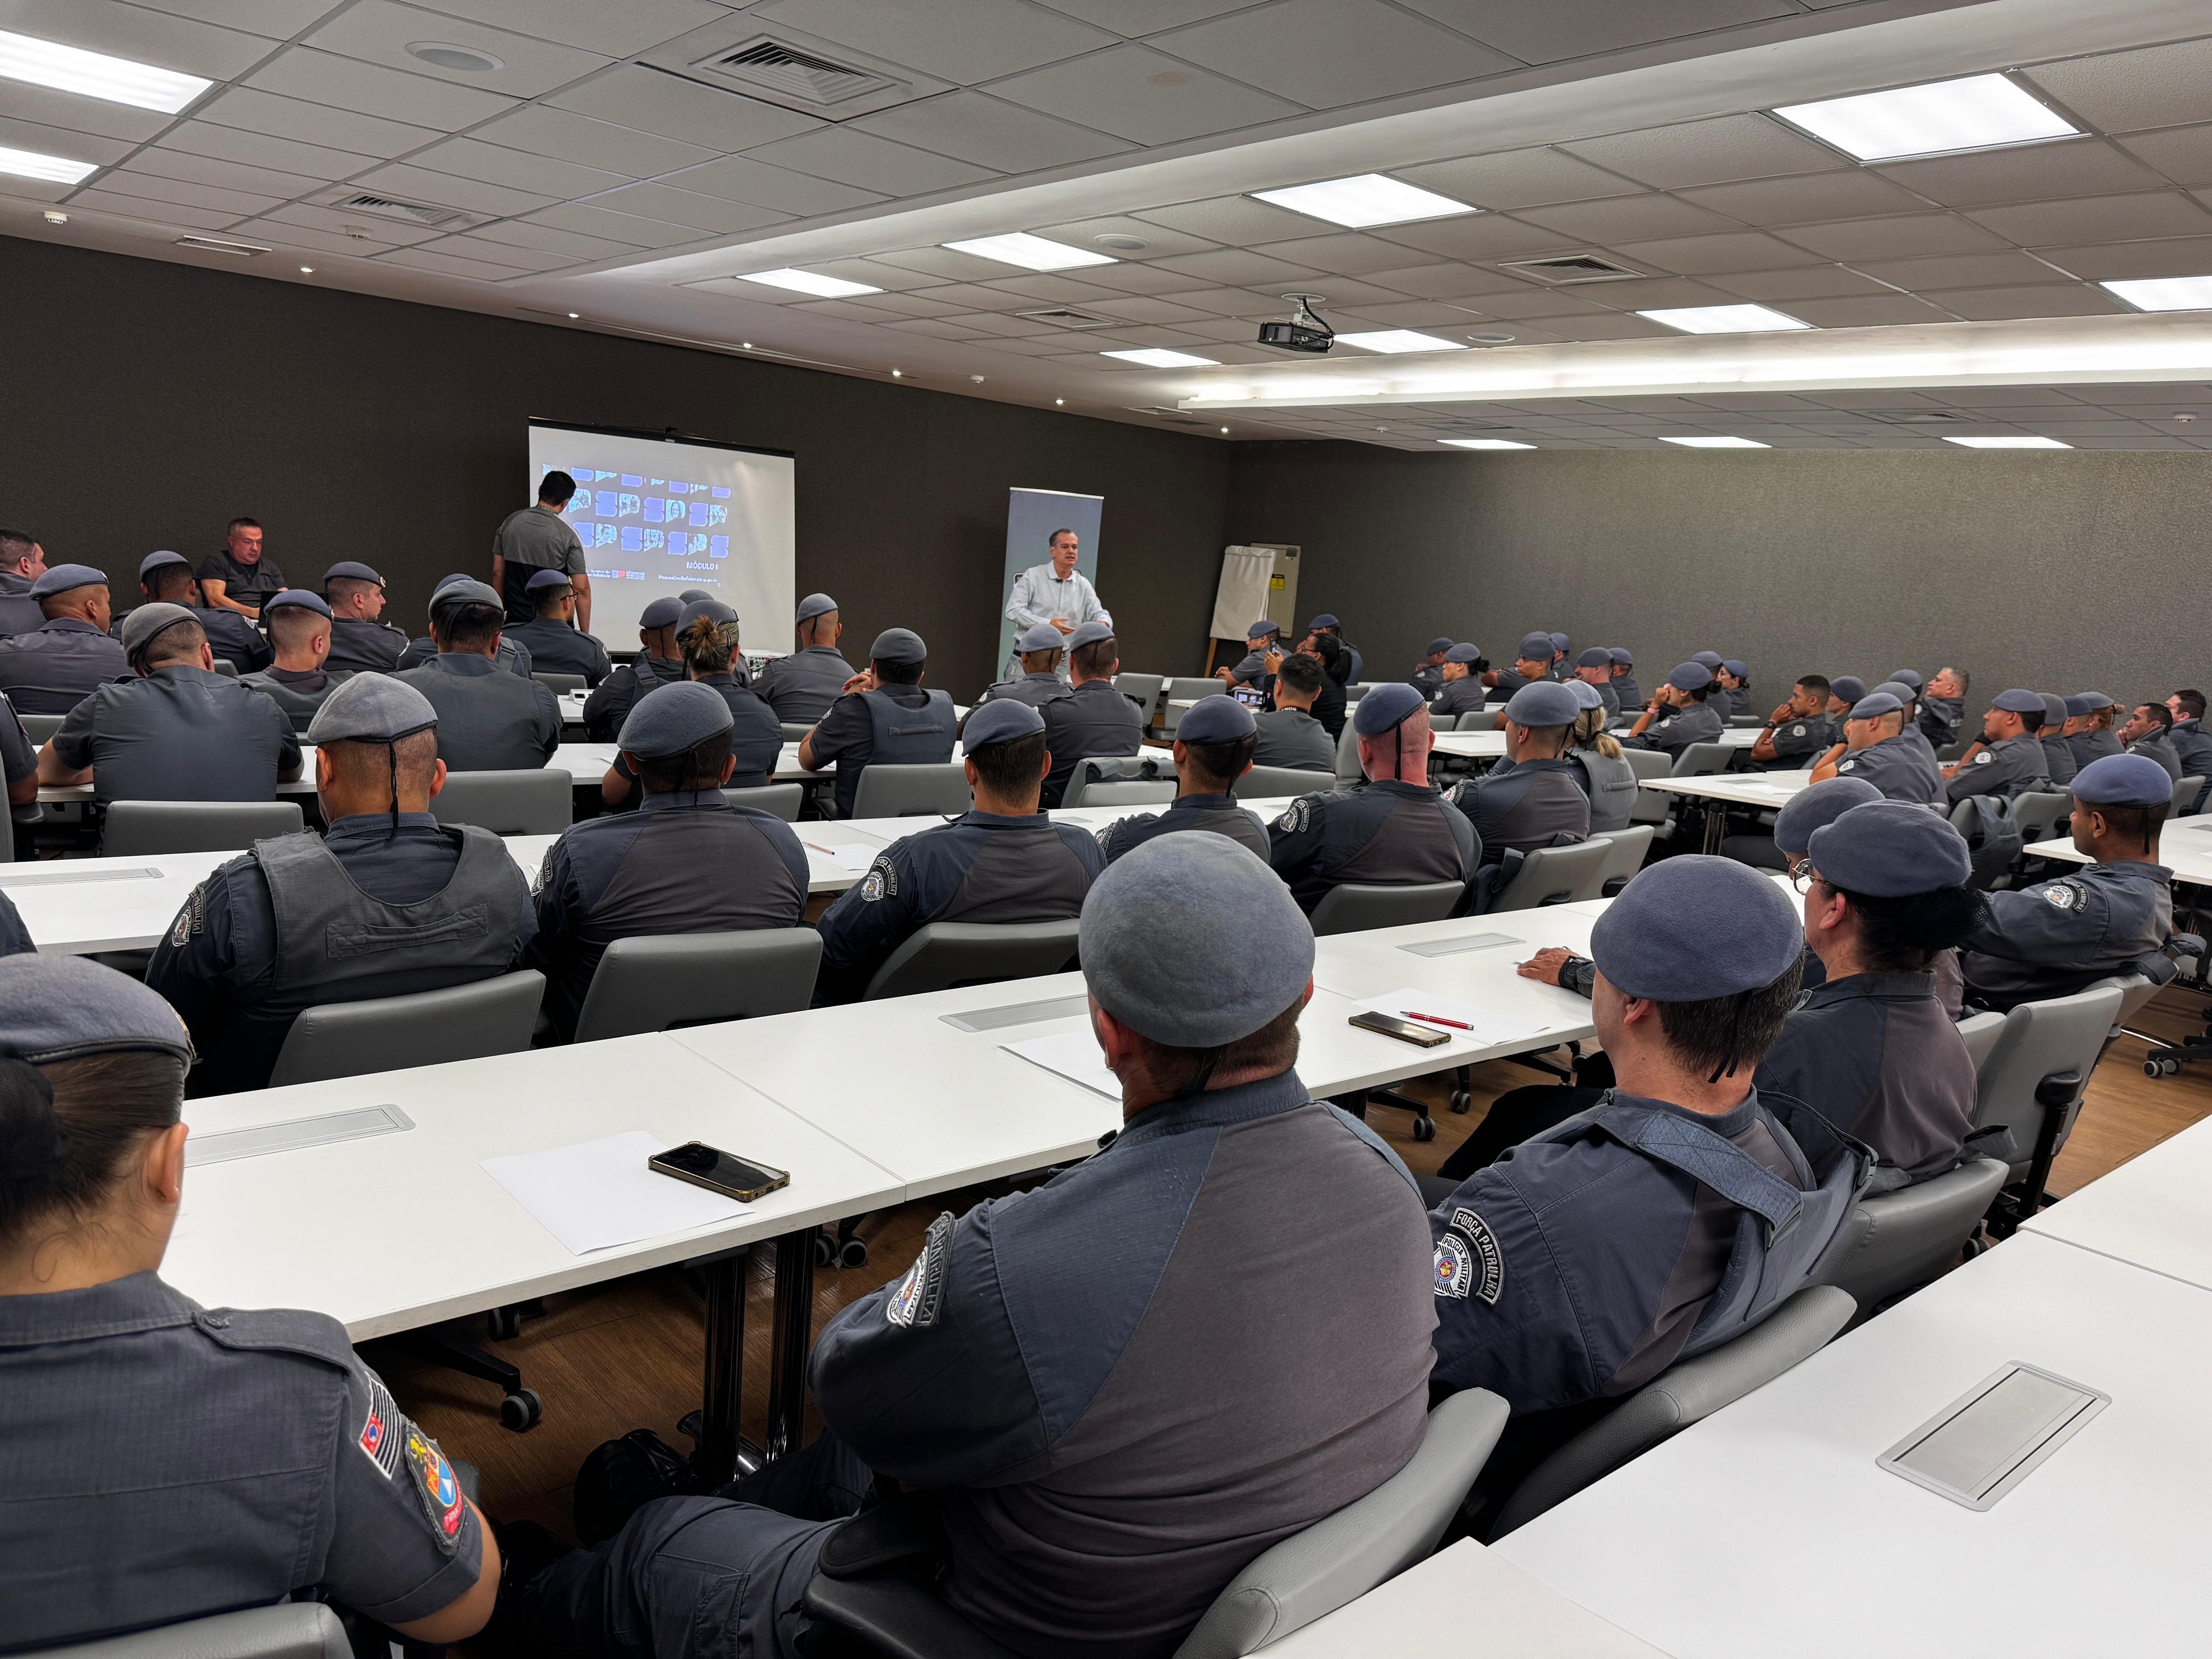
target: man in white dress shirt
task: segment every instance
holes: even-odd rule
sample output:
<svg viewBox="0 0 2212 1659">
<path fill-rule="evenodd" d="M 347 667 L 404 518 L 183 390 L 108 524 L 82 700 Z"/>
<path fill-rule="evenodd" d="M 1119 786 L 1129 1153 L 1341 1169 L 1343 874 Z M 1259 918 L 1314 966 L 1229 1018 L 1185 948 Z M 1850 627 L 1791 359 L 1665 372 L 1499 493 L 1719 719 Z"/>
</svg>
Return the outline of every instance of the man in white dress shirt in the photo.
<svg viewBox="0 0 2212 1659">
<path fill-rule="evenodd" d="M 1006 613 L 1016 624 L 1017 635 L 1037 625 L 1049 625 L 1065 636 L 1086 622 L 1099 621 L 1111 627 L 1112 618 L 1088 579 L 1076 571 L 1080 541 L 1075 531 L 1064 528 L 1054 531 L 1048 539 L 1049 562 L 1026 569 L 1016 578 Z M 1004 677 L 1011 678 L 1014 671 L 1011 658 Z"/>
</svg>

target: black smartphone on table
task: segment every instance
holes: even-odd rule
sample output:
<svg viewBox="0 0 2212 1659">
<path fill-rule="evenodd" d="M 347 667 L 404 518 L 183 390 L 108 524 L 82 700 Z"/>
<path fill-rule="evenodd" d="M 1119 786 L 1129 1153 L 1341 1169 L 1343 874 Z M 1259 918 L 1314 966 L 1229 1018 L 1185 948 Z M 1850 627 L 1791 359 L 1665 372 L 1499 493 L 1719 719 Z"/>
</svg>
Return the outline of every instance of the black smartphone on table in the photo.
<svg viewBox="0 0 2212 1659">
<path fill-rule="evenodd" d="M 789 1184 L 788 1172 L 744 1159 L 696 1140 L 653 1156 L 647 1164 L 653 1170 L 748 1203 Z"/>
<path fill-rule="evenodd" d="M 1439 1046 L 1450 1041 L 1449 1033 L 1435 1030 L 1376 1011 L 1364 1011 L 1350 1018 L 1349 1024 L 1425 1048 Z"/>
</svg>

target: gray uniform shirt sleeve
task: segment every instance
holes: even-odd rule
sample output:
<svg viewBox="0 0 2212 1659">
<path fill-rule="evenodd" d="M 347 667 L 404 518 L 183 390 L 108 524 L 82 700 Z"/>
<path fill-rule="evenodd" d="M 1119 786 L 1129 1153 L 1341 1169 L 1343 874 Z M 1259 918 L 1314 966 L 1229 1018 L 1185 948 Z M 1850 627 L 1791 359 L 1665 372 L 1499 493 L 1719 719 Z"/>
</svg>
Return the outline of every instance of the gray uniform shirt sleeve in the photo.
<svg viewBox="0 0 2212 1659">
<path fill-rule="evenodd" d="M 335 1522 L 321 1582 L 334 1599 L 386 1625 L 422 1619 L 450 1605 L 474 1586 L 482 1566 L 483 1547 L 479 1521 L 460 1496 L 449 1459 L 399 1410 L 375 1372 L 357 1364 L 349 1374 L 337 1437 L 331 1491 Z M 449 1493 L 440 1477 L 453 1480 Z"/>
<path fill-rule="evenodd" d="M 97 691 L 78 702 L 65 715 L 62 724 L 48 741 L 64 763 L 78 771 L 93 764 L 94 715 L 100 699 Z"/>
</svg>

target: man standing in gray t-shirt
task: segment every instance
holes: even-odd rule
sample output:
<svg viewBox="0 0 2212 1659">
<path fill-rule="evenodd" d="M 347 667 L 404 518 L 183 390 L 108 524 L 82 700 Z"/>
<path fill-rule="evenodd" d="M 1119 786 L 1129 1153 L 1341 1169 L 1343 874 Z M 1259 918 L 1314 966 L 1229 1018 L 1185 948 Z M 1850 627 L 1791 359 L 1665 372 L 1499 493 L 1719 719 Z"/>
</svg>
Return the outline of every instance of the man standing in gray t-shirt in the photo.
<svg viewBox="0 0 2212 1659">
<path fill-rule="evenodd" d="M 590 631 L 592 596 L 584 548 L 574 528 L 561 516 L 577 489 L 574 477 L 557 469 L 546 473 L 540 483 L 537 504 L 510 514 L 497 529 L 492 552 L 492 586 L 501 594 L 509 623 L 524 623 L 536 617 L 535 606 L 525 592 L 529 580 L 539 569 L 563 570 L 568 576 L 577 600 L 576 625 L 585 634 Z"/>
</svg>

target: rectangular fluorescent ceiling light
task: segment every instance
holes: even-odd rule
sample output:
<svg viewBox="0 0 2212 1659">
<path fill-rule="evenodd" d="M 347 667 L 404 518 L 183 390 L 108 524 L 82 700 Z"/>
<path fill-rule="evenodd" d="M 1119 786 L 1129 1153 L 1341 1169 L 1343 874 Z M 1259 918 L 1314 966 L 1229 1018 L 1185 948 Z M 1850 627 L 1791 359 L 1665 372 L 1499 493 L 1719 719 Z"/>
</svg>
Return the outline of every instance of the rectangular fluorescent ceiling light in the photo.
<svg viewBox="0 0 2212 1659">
<path fill-rule="evenodd" d="M 1637 315 L 1690 334 L 1718 334 L 1803 330 L 1811 326 L 1802 320 L 1761 305 L 1744 304 L 1639 311 Z"/>
<path fill-rule="evenodd" d="M 2099 284 L 2130 305 L 2145 312 L 2166 312 L 2212 309 L 2212 276 L 2153 279 L 2104 281 Z"/>
<path fill-rule="evenodd" d="M 1537 447 L 1528 443 L 1504 439 L 1489 438 L 1458 438 L 1439 440 L 1442 444 L 1469 450 L 1491 451 L 1517 450 L 1532 450 Z"/>
<path fill-rule="evenodd" d="M 1688 435 L 1685 436 L 1663 436 L 1662 441 L 1686 447 L 1710 449 L 1766 449 L 1771 446 L 1754 441 L 1731 435 Z"/>
<path fill-rule="evenodd" d="M 176 113 L 212 87 L 211 80 L 0 29 L 0 76 L 44 87 L 162 112 Z"/>
<path fill-rule="evenodd" d="M 1147 367 L 1164 368 L 1207 366 L 1217 366 L 1218 361 L 1171 349 L 1154 348 L 1106 351 L 1100 354 L 1109 357 Z"/>
<path fill-rule="evenodd" d="M 1024 233 L 1015 233 L 989 237 L 945 243 L 941 246 L 993 261 L 1035 270 L 1048 271 L 1117 263 L 1113 258 Z"/>
<path fill-rule="evenodd" d="M 797 269 L 787 268 L 741 275 L 741 280 L 826 298 L 837 298 L 883 292 L 880 288 Z"/>
<path fill-rule="evenodd" d="M 2032 435 L 1954 436 L 1945 434 L 1945 442 L 1972 449 L 2071 449 L 2071 446 L 2050 437 Z"/>
<path fill-rule="evenodd" d="M 96 164 L 0 146 L 0 173 L 42 181 L 73 185 L 79 183 L 99 169 Z"/>
<path fill-rule="evenodd" d="M 1366 350 L 1386 354 L 1466 349 L 1466 346 L 1459 343 L 1414 331 L 1402 329 L 1336 334 L 1335 342 Z"/>
<path fill-rule="evenodd" d="M 1413 222 L 1477 212 L 1473 206 L 1380 174 L 1370 173 L 1344 179 L 1252 193 L 1255 198 L 1340 226 L 1356 228 Z"/>
<path fill-rule="evenodd" d="M 1863 161 L 1879 161 L 2033 143 L 2081 135 L 2081 131 L 2001 74 L 1986 74 L 1951 81 L 1774 109 L 1773 113 Z"/>
</svg>

